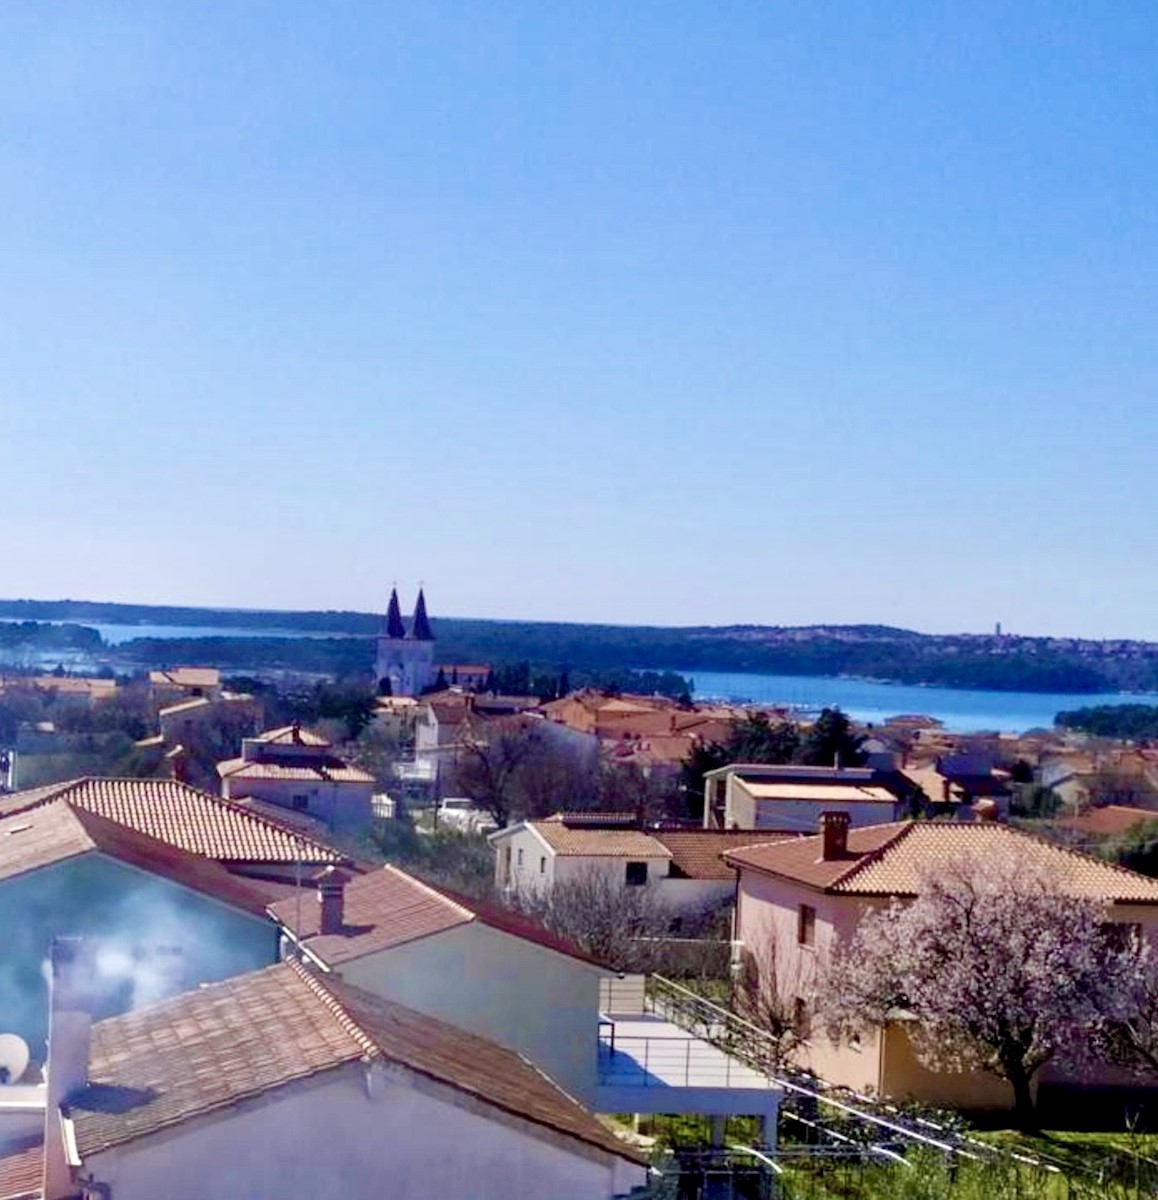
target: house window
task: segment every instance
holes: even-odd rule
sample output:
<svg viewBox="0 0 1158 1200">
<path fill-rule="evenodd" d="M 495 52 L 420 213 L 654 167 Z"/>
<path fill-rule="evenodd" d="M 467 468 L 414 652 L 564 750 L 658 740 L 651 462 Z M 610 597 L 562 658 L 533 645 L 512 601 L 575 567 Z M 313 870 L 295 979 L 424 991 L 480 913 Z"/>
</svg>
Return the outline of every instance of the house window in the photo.
<svg viewBox="0 0 1158 1200">
<path fill-rule="evenodd" d="M 522 847 L 517 850 L 517 866 L 521 868 L 524 864 L 524 851 Z"/>
<path fill-rule="evenodd" d="M 508 846 L 503 849 L 501 864 L 501 882 L 505 883 L 509 880 L 511 872 L 511 848 Z"/>
<path fill-rule="evenodd" d="M 800 904 L 798 912 L 798 944 L 812 947 L 815 943 L 815 933 L 816 911 L 812 905 Z"/>
<path fill-rule="evenodd" d="M 546 864 L 546 858 L 541 856 L 540 861 L 540 874 L 545 874 Z"/>
<path fill-rule="evenodd" d="M 811 1014 L 806 1000 L 798 996 L 794 1001 L 793 1019 L 794 1031 L 797 1037 L 803 1040 L 807 1040 L 811 1033 Z"/>
<path fill-rule="evenodd" d="M 294 794 L 291 798 L 291 803 L 293 811 L 304 811 L 308 809 L 309 805 L 309 798 L 307 794 Z"/>
<path fill-rule="evenodd" d="M 644 862 L 627 862 L 625 870 L 625 882 L 627 886 L 643 886 L 647 884 L 648 872 L 648 864 Z"/>
</svg>

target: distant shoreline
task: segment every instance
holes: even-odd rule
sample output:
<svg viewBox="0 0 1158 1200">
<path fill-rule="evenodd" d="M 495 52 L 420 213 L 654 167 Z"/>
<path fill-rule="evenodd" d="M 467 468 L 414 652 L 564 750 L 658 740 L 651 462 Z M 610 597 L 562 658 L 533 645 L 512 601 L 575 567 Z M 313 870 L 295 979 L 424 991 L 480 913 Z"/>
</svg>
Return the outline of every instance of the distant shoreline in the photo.
<svg viewBox="0 0 1158 1200">
<path fill-rule="evenodd" d="M 661 627 L 592 625 L 441 617 L 432 613 L 439 662 L 530 663 L 537 671 L 633 669 L 662 671 L 682 662 L 681 674 L 735 674 L 832 679 L 892 686 L 1050 695 L 1149 694 L 1158 691 L 1158 643 L 1022 637 L 1015 635 L 931 635 L 879 625 L 786 627 L 764 626 Z M 212 653 L 221 668 L 237 672 L 264 665 L 336 673 L 372 671 L 371 639 L 381 630 L 381 615 L 348 611 L 227 610 L 73 601 L 0 600 L 0 620 L 7 622 L 71 623 L 99 630 L 114 657 L 136 654 L 166 660 Z"/>
</svg>

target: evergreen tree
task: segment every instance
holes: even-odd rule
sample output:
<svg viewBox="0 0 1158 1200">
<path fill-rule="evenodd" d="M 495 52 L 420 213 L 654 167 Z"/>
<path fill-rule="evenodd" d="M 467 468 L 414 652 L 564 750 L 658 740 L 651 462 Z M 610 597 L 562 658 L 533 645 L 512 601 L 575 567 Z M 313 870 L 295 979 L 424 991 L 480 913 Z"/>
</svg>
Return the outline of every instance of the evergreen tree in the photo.
<svg viewBox="0 0 1158 1200">
<path fill-rule="evenodd" d="M 851 767 L 862 765 L 865 757 L 861 749 L 862 737 L 853 733 L 849 719 L 839 708 L 825 708 L 813 725 L 808 729 L 796 755 L 796 761 L 802 765 Z"/>
</svg>

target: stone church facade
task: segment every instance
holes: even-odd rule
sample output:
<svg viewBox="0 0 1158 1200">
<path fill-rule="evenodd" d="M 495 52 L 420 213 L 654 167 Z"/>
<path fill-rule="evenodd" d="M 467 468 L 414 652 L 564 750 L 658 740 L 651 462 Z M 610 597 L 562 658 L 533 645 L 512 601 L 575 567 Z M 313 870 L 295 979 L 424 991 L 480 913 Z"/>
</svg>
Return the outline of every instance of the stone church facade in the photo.
<svg viewBox="0 0 1158 1200">
<path fill-rule="evenodd" d="M 376 677 L 380 692 L 397 696 L 416 696 L 434 683 L 436 676 L 434 661 L 434 637 L 427 614 L 424 592 L 420 588 L 409 631 L 403 622 L 396 589 L 392 589 L 383 629 L 377 638 Z"/>
</svg>

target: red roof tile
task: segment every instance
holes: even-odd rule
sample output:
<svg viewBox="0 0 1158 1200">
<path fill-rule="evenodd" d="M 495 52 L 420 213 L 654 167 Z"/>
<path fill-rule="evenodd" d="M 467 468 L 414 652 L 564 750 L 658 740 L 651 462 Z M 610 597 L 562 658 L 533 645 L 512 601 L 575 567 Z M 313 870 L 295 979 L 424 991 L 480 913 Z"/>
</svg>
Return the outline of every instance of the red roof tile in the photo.
<svg viewBox="0 0 1158 1200">
<path fill-rule="evenodd" d="M 0 1151 L 0 1200 L 39 1200 L 42 1195 L 43 1167 L 43 1137 L 38 1133 Z"/>
<path fill-rule="evenodd" d="M 278 780 L 312 782 L 374 783 L 374 777 L 361 769 L 351 766 L 337 759 L 328 759 L 320 763 L 306 760 L 299 762 L 285 760 L 277 762 L 269 761 L 248 761 L 242 758 L 220 761 L 216 767 L 219 776 L 233 780 Z"/>
<path fill-rule="evenodd" d="M 1158 821 L 1158 811 L 1125 805 L 1110 805 L 1091 809 L 1077 816 L 1058 819 L 1055 824 L 1082 833 L 1100 836 L 1111 836 L 1123 833 L 1142 822 L 1149 821 Z"/>
<path fill-rule="evenodd" d="M 391 864 L 351 880 L 344 889 L 344 930 L 341 934 L 319 934 L 320 910 L 319 904 L 300 904 L 294 899 L 286 899 L 269 906 L 271 915 L 308 947 L 308 951 L 330 967 L 440 933 L 475 921 L 565 955 L 592 962 L 588 956 L 529 917 L 464 897 L 416 879 Z"/>
<path fill-rule="evenodd" d="M 831 893 L 868 896 L 916 896 L 926 871 L 940 862 L 950 862 L 972 855 L 987 857 L 1004 848 L 1048 869 L 1065 891 L 1109 902 L 1158 904 L 1158 881 L 997 823 L 910 821 L 849 829 L 847 854 L 839 860 L 820 860 L 821 837 L 811 836 L 777 844 L 766 844 L 727 852 L 725 858 L 737 865 L 788 878 Z"/>
<path fill-rule="evenodd" d="M 98 852 L 126 864 L 170 880 L 219 901 L 263 917 L 269 900 L 269 892 L 235 876 L 214 860 L 189 853 L 61 799 L 0 820 L 0 881 L 88 853 Z"/>
<path fill-rule="evenodd" d="M 67 798 L 70 803 L 182 849 L 223 863 L 281 865 L 322 865 L 346 860 L 337 850 L 270 817 L 174 780 L 83 778 L 45 788 L 0 797 L 0 817 L 27 810 L 55 798 Z"/>
<path fill-rule="evenodd" d="M 551 848 L 557 855 L 587 857 L 612 857 L 664 859 L 670 858 L 670 852 L 651 834 L 633 826 L 633 821 L 617 827 L 600 827 L 587 820 L 572 821 L 566 813 L 551 818 L 527 823 Z"/>
<path fill-rule="evenodd" d="M 321 978 L 291 961 L 214 984 L 94 1025 L 88 1088 L 70 1102 L 79 1152 L 86 1157 L 230 1107 L 252 1097 L 367 1059 L 386 1063 L 434 1081 L 536 1126 L 630 1161 L 644 1161 L 640 1153 L 619 1140 L 584 1109 L 519 1055 L 443 1022 L 379 998 L 332 977 Z M 115 1088 L 117 1104 L 101 1102 Z"/>
<path fill-rule="evenodd" d="M 721 858 L 724 852 L 759 843 L 766 843 L 779 837 L 774 831 L 720 831 L 688 829 L 689 830 L 655 831 L 653 837 L 671 852 L 671 875 L 691 879 L 724 881 L 735 879 L 735 871 Z M 795 838 L 795 833 L 784 833 L 781 837 L 785 840 Z"/>
</svg>

